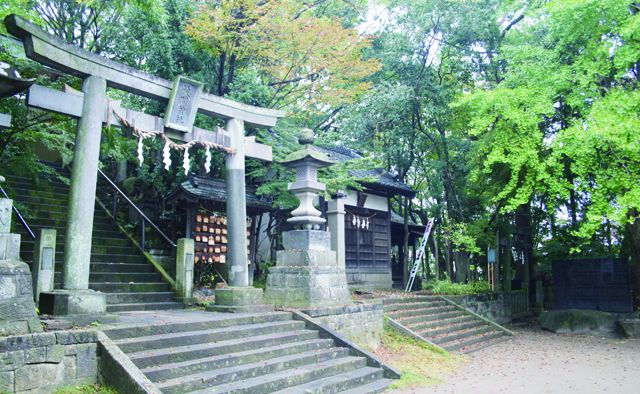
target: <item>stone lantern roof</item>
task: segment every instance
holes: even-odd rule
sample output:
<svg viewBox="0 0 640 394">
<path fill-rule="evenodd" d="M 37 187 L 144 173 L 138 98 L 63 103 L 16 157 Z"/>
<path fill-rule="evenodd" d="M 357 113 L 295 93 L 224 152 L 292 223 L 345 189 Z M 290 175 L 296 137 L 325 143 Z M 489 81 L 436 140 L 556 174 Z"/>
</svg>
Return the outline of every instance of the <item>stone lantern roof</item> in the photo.
<svg viewBox="0 0 640 394">
<path fill-rule="evenodd" d="M 298 142 L 304 146 L 300 149 L 289 154 L 281 163 L 284 167 L 294 168 L 298 167 L 302 164 L 319 168 L 330 166 L 335 163 L 326 154 L 312 147 L 314 141 L 313 132 L 308 129 L 304 129 L 298 137 Z"/>
</svg>

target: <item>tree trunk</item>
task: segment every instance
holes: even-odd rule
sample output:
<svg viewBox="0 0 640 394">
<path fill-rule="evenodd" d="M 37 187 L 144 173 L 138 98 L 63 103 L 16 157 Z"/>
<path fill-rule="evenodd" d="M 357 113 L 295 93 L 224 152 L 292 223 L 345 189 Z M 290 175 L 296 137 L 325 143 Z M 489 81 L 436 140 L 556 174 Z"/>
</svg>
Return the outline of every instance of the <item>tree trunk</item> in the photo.
<svg viewBox="0 0 640 394">
<path fill-rule="evenodd" d="M 456 282 L 462 284 L 466 283 L 468 278 L 469 268 L 469 256 L 467 252 L 463 251 L 458 251 L 454 253 L 455 258 L 456 272 Z"/>
<path fill-rule="evenodd" d="M 409 229 L 408 222 L 409 218 L 410 200 L 406 196 L 403 200 L 404 204 L 403 215 L 404 222 L 403 229 L 402 259 L 403 275 L 403 285 L 406 287 L 409 277 L 409 273 L 408 269 L 409 265 L 408 261 L 409 259 Z"/>
<path fill-rule="evenodd" d="M 522 281 L 522 286 L 527 292 L 529 299 L 530 305 L 535 304 L 535 280 L 533 256 L 533 244 L 531 207 L 529 203 L 518 206 L 515 216 L 516 233 L 518 236 L 521 250 L 524 256 L 524 261 Z"/>
<path fill-rule="evenodd" d="M 500 258 L 503 264 L 503 292 L 511 292 L 512 268 L 512 254 L 511 250 L 512 246 L 512 236 L 507 236 L 506 240 L 505 247 Z"/>
<path fill-rule="evenodd" d="M 636 307 L 640 306 L 640 217 L 638 210 L 634 209 L 629 211 L 628 216 L 634 222 L 625 224 L 625 235 L 623 241 L 623 248 L 624 254 L 628 256 L 631 270 L 632 282 L 632 286 L 634 295 L 634 299 Z"/>
</svg>

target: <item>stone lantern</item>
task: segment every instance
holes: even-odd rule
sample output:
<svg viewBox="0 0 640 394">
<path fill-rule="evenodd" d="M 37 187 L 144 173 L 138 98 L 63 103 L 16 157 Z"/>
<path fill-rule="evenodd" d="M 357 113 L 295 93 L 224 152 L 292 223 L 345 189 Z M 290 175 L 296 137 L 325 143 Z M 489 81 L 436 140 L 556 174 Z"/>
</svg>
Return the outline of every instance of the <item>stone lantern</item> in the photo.
<svg viewBox="0 0 640 394">
<path fill-rule="evenodd" d="M 325 190 L 325 185 L 317 180 L 317 169 L 333 164 L 328 157 L 312 147 L 313 137 L 311 130 L 303 130 L 298 139 L 303 148 L 290 154 L 282 163 L 285 167 L 296 168 L 296 180 L 288 185 L 288 189 L 292 191 L 300 201 L 300 205 L 292 213 L 292 217 L 287 221 L 295 226 L 295 230 L 282 232 L 284 250 L 278 251 L 276 265 L 269 270 L 265 295 L 266 301 L 278 307 L 307 308 L 334 306 L 352 304 L 347 284 L 345 269 L 339 265 L 335 251 L 331 250 L 330 232 L 318 229 L 326 220 L 321 217 L 321 212 L 314 207 L 313 203 L 318 194 Z"/>
<path fill-rule="evenodd" d="M 288 190 L 292 191 L 300 201 L 300 206 L 291 212 L 292 217 L 287 221 L 299 229 L 319 229 L 319 225 L 323 224 L 327 221 L 321 217 L 321 212 L 316 209 L 313 204 L 319 193 L 325 191 L 325 185 L 317 180 L 317 169 L 330 166 L 334 163 L 324 154 L 312 148 L 314 140 L 313 132 L 308 129 L 304 129 L 298 139 L 299 143 L 305 147 L 290 154 L 281 164 L 285 167 L 296 169 L 296 180 L 288 185 Z"/>
</svg>

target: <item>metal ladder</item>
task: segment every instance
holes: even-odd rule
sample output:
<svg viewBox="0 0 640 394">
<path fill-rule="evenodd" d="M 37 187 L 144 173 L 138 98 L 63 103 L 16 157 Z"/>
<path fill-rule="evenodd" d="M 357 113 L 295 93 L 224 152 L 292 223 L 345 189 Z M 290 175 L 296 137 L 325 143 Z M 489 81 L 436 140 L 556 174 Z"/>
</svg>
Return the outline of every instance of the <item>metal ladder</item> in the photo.
<svg viewBox="0 0 640 394">
<path fill-rule="evenodd" d="M 423 255 L 426 248 L 428 239 L 432 228 L 434 223 L 434 218 L 430 218 L 428 222 L 424 232 L 421 244 L 418 250 L 414 264 L 406 287 L 405 292 L 409 292 L 413 286 L 421 261 Z"/>
</svg>

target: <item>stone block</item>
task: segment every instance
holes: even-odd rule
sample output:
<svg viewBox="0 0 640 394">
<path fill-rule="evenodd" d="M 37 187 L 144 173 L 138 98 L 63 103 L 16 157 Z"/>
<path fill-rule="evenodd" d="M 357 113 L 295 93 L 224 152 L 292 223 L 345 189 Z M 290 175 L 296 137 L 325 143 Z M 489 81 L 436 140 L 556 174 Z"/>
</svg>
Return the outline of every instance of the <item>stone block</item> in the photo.
<svg viewBox="0 0 640 394">
<path fill-rule="evenodd" d="M 77 345 L 76 364 L 76 378 L 81 379 L 90 378 L 97 379 L 97 370 L 98 366 L 97 353 L 97 344 L 83 344 L 81 345 Z"/>
<path fill-rule="evenodd" d="M 384 320 L 382 303 L 372 303 L 370 304 L 358 304 L 339 307 L 322 307 L 302 310 L 302 312 L 323 324 L 338 332 L 349 340 L 365 346 L 371 349 L 375 349 L 379 346 L 384 329 Z"/>
<path fill-rule="evenodd" d="M 283 232 L 283 245 L 286 250 L 330 250 L 331 246 L 330 233 L 325 231 L 317 230 L 293 230 L 289 231 Z"/>
<path fill-rule="evenodd" d="M 75 344 L 89 343 L 93 343 L 97 342 L 97 335 L 96 331 L 86 330 L 88 331 L 64 331 L 55 333 L 57 343 L 62 345 Z"/>
<path fill-rule="evenodd" d="M 34 303 L 32 299 L 31 275 L 28 265 L 18 260 L 5 260 L 0 262 L 0 336 L 24 334 L 30 332 L 38 332 L 43 330 L 37 317 Z"/>
<path fill-rule="evenodd" d="M 19 251 L 20 253 L 20 234 L 0 233 L 0 260 L 20 260 Z"/>
<path fill-rule="evenodd" d="M 176 256 L 176 289 L 178 298 L 185 300 L 192 298 L 193 294 L 193 287 L 194 255 L 194 239 L 183 238 L 178 240 Z"/>
<path fill-rule="evenodd" d="M 47 358 L 47 346 L 41 346 L 39 347 L 35 347 L 24 350 L 24 354 L 25 364 L 35 364 L 42 363 L 46 362 Z"/>
<path fill-rule="evenodd" d="M 15 371 L 0 371 L 0 392 L 5 393 L 15 393 Z"/>
<path fill-rule="evenodd" d="M 20 350 L 36 347 L 51 345 L 55 344 L 56 338 L 54 333 L 41 333 L 39 334 L 32 334 L 12 336 L 0 340 L 0 352 Z"/>
<path fill-rule="evenodd" d="M 4 352 L 0 353 L 0 371 L 9 371 L 14 370 L 22 366 L 25 362 L 24 350 L 17 350 L 13 351 Z"/>
<path fill-rule="evenodd" d="M 92 290 L 57 290 L 53 292 L 45 292 L 41 294 L 40 301 L 40 309 L 42 313 L 57 315 L 88 314 L 104 313 L 106 310 L 106 294 Z"/>
<path fill-rule="evenodd" d="M 10 233 L 11 220 L 12 216 L 12 211 L 13 201 L 10 199 L 0 198 L 0 234 Z"/>
<path fill-rule="evenodd" d="M 277 266 L 307 266 L 311 267 L 322 266 L 335 266 L 337 259 L 335 251 L 327 250 L 285 250 L 277 252 Z"/>
<path fill-rule="evenodd" d="M 263 303 L 263 290 L 258 288 L 250 287 L 227 287 L 229 288 L 216 289 L 215 294 L 215 299 L 216 305 L 234 306 L 237 305 L 258 305 Z"/>
<path fill-rule="evenodd" d="M 56 229 L 40 229 L 37 236 L 34 245 L 34 253 L 33 270 L 32 274 L 33 280 L 34 299 L 37 303 L 41 292 L 49 292 L 54 290 L 54 274 L 56 246 Z"/>
<path fill-rule="evenodd" d="M 538 320 L 541 327 L 547 330 L 558 333 L 602 334 L 609 334 L 615 332 L 615 322 L 620 318 L 617 314 L 591 310 L 556 310 L 552 311 L 545 311 L 541 313 Z"/>
<path fill-rule="evenodd" d="M 62 362 L 65 355 L 66 348 L 71 346 L 53 345 L 51 346 L 47 346 L 46 362 L 51 363 L 58 363 Z"/>
<path fill-rule="evenodd" d="M 62 366 L 61 367 L 62 380 L 66 382 L 74 382 L 76 378 L 77 372 L 77 367 L 76 356 L 64 356 L 62 364 L 57 364 Z"/>
<path fill-rule="evenodd" d="M 640 318 L 636 318 L 632 319 L 619 319 L 616 323 L 618 330 L 624 337 L 629 338 L 640 338 Z"/>
<path fill-rule="evenodd" d="M 50 386 L 59 385 L 64 382 L 64 371 L 59 364 L 40 363 L 40 364 L 26 365 L 15 371 L 15 390 L 18 392 L 40 388 L 43 386 Z"/>
</svg>

